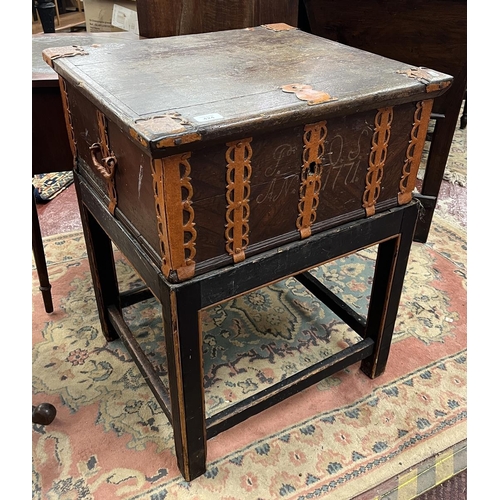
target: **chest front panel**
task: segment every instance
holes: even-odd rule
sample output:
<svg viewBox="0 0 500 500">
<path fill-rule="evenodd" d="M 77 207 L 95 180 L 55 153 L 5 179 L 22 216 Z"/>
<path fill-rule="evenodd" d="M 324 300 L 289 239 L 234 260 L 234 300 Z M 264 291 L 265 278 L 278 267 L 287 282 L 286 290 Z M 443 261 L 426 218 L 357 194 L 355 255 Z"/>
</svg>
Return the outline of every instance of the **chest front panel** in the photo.
<svg viewBox="0 0 500 500">
<path fill-rule="evenodd" d="M 371 216 L 377 212 L 410 201 L 432 105 L 430 100 L 383 107 L 346 116 L 336 116 L 267 132 L 255 128 L 255 133 L 236 139 L 223 140 L 203 147 L 202 140 L 181 148 L 170 147 L 161 158 L 152 158 L 127 130 L 122 129 L 72 86 L 65 83 L 67 105 L 79 167 L 91 181 L 115 216 L 123 218 L 170 280 L 179 281 L 291 241 L 298 240 L 350 220 Z M 112 158 L 113 172 L 103 167 L 107 158 Z"/>
</svg>

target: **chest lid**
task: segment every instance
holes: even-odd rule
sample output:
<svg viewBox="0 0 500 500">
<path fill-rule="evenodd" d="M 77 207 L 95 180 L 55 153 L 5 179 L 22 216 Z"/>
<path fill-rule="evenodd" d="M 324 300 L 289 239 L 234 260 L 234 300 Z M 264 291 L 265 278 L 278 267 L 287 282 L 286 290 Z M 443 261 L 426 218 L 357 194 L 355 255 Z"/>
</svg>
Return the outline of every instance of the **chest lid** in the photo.
<svg viewBox="0 0 500 500">
<path fill-rule="evenodd" d="M 191 147 L 222 138 L 226 139 L 314 120 L 423 99 L 431 99 L 445 92 L 453 80 L 451 76 L 429 69 L 415 67 L 309 34 L 284 24 L 276 24 L 243 29 L 133 41 L 122 43 L 50 48 L 43 51 L 44 60 L 65 80 L 76 87 L 110 119 L 155 157 L 170 148 L 189 143 Z"/>
</svg>

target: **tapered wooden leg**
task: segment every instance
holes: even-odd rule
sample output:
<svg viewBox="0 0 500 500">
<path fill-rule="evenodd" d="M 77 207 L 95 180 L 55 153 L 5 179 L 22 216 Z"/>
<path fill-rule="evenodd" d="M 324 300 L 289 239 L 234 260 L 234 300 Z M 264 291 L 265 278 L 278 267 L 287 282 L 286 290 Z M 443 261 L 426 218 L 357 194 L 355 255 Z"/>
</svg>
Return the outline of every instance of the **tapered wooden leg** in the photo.
<svg viewBox="0 0 500 500">
<path fill-rule="evenodd" d="M 165 294 L 162 298 L 168 369 L 168 375 L 171 403 L 172 420 L 178 466 L 185 479 L 190 481 L 203 474 L 206 469 L 206 449 L 207 445 L 203 380 L 203 367 L 201 349 L 201 331 L 198 312 L 200 308 L 200 284 L 177 287 L 170 290 L 165 289 Z"/>
<path fill-rule="evenodd" d="M 376 378 L 384 372 L 387 363 L 401 296 L 406 269 L 418 213 L 418 206 L 414 205 L 404 212 L 401 224 L 401 233 L 397 236 L 379 244 L 371 295 L 367 318 L 366 337 L 372 338 L 375 343 L 374 353 L 362 361 L 361 370 L 371 378 Z"/>
<path fill-rule="evenodd" d="M 39 288 L 42 294 L 45 309 L 47 313 L 53 312 L 53 304 L 51 290 L 51 285 L 49 279 L 43 243 L 34 194 L 34 186 L 32 186 L 32 250 L 35 261 L 39 283 Z"/>
</svg>

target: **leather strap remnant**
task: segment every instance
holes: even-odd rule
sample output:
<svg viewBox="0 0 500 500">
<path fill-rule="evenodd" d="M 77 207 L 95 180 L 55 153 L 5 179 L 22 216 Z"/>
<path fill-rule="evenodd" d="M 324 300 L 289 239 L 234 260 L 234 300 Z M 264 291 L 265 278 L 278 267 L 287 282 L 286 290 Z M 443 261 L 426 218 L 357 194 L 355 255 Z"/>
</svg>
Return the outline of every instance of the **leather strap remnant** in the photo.
<svg viewBox="0 0 500 500">
<path fill-rule="evenodd" d="M 227 200 L 225 233 L 226 243 L 226 251 L 232 256 L 235 263 L 242 262 L 245 258 L 245 250 L 249 243 L 249 222 L 250 208 L 249 204 L 250 190 L 250 180 L 252 172 L 251 160 L 252 154 L 252 150 L 250 144 L 253 138 L 247 138 L 237 141 L 230 142 L 226 144 L 228 148 L 225 155 L 227 163 L 226 172 L 226 202 Z"/>
<path fill-rule="evenodd" d="M 418 171 L 420 164 L 424 146 L 433 103 L 432 99 L 418 102 L 414 113 L 414 119 L 409 142 L 406 152 L 406 159 L 402 169 L 402 174 L 399 185 L 398 202 L 399 205 L 405 204 L 411 201 L 412 197 L 412 193 L 415 187 Z"/>
<path fill-rule="evenodd" d="M 53 68 L 53 60 L 64 57 L 72 57 L 78 55 L 89 55 L 81 46 L 73 45 L 75 46 L 68 46 L 51 48 L 47 48 L 42 51 L 42 58 L 49 66 Z"/>
<path fill-rule="evenodd" d="M 76 138 L 75 136 L 73 124 L 71 111 L 69 107 L 69 103 L 68 98 L 66 81 L 60 75 L 58 79 L 59 83 L 59 86 L 62 99 L 63 110 L 65 119 L 67 132 L 71 151 L 72 152 L 74 165 L 75 165 L 77 154 Z"/>
<path fill-rule="evenodd" d="M 369 165 L 365 180 L 365 190 L 363 196 L 363 206 L 368 217 L 375 213 L 375 205 L 380 193 L 380 188 L 387 152 L 393 116 L 393 107 L 379 109 L 375 118 L 375 129 L 373 134 L 371 151 L 369 157 Z"/>
<path fill-rule="evenodd" d="M 322 164 L 324 152 L 324 142 L 327 135 L 327 130 L 326 121 L 322 121 L 317 123 L 305 125 L 303 137 L 304 146 L 302 158 L 303 160 L 300 177 L 301 183 L 299 190 L 298 218 L 296 224 L 302 239 L 309 237 L 311 234 L 311 227 L 316 218 L 316 211 L 319 204 L 319 192 L 321 188 L 321 182 Z"/>
<path fill-rule="evenodd" d="M 437 91 L 448 87 L 451 85 L 451 81 L 437 82 L 436 83 L 432 82 L 432 76 L 433 71 L 423 67 L 415 67 L 410 69 L 402 70 L 398 70 L 397 73 L 406 75 L 407 77 L 415 79 L 422 83 L 426 85 L 426 92 L 428 93 Z"/>
<path fill-rule="evenodd" d="M 192 277 L 195 271 L 195 263 L 194 259 L 196 252 L 195 245 L 197 233 L 194 227 L 194 212 L 191 201 L 193 192 L 189 177 L 191 169 L 189 161 L 191 153 L 187 152 L 152 161 L 153 184 L 158 231 L 162 261 L 162 271 L 164 275 L 168 276 L 175 272 L 179 281 L 183 281 Z"/>
<path fill-rule="evenodd" d="M 288 84 L 280 87 L 285 93 L 294 93 L 299 100 L 307 101 L 307 105 L 313 105 L 336 100 L 338 99 L 334 97 L 332 98 L 328 93 L 321 91 L 312 89 L 312 85 L 298 84 Z"/>
<path fill-rule="evenodd" d="M 285 23 L 270 23 L 272 24 L 267 24 L 261 25 L 265 28 L 276 32 L 283 31 L 297 30 L 298 28 L 289 25 Z"/>
</svg>

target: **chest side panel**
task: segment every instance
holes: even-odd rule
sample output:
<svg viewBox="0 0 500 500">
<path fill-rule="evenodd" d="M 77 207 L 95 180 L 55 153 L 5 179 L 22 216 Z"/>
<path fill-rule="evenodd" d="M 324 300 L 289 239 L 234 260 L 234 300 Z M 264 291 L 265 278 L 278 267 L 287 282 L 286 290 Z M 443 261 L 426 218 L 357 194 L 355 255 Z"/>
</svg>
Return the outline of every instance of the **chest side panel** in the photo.
<svg viewBox="0 0 500 500">
<path fill-rule="evenodd" d="M 135 236 L 147 243 L 148 251 L 158 258 L 161 253 L 156 222 L 151 164 L 151 158 L 115 124 L 71 85 L 65 84 L 65 88 L 75 149 L 78 159 L 78 168 L 91 180 L 95 190 L 113 212 L 117 207 Z M 112 177 L 104 170 L 106 157 L 113 156 L 116 160 Z"/>
</svg>

